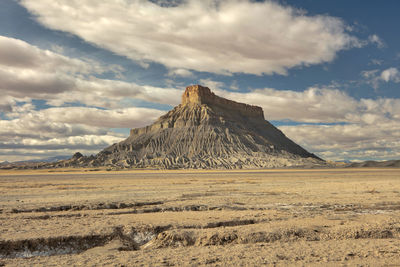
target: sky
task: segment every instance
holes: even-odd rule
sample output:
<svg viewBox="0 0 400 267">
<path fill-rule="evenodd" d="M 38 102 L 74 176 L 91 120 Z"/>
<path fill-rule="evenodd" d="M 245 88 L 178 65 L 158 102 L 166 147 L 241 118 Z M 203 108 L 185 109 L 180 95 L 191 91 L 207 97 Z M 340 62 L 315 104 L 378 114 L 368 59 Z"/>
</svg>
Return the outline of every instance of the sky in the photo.
<svg viewBox="0 0 400 267">
<path fill-rule="evenodd" d="M 263 1 L 233 0 L 105 0 L 0 0 L 0 161 L 18 161 L 74 154 L 77 150 L 86 155 L 95 154 L 107 146 L 125 139 L 129 134 L 129 129 L 146 126 L 180 103 L 181 96 L 186 86 L 196 84 L 207 86 L 217 95 L 240 102 L 261 106 L 266 119 L 283 131 L 287 136 L 308 150 L 327 160 L 344 161 L 400 159 L 400 35 L 398 31 L 400 2 L 396 0 L 379 1 L 375 0 L 285 0 Z"/>
</svg>

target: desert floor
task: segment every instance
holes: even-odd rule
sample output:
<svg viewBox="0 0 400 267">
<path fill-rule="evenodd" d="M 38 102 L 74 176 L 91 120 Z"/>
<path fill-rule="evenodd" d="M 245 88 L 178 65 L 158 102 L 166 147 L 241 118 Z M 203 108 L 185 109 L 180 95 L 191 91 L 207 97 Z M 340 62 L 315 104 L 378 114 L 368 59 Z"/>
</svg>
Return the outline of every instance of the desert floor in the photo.
<svg viewBox="0 0 400 267">
<path fill-rule="evenodd" d="M 218 266 L 258 266 L 262 265 L 325 266 L 400 266 L 400 169 L 321 169 L 315 170 L 209 171 L 122 171 L 116 172 L 81 170 L 43 171 L 0 171 L 0 266 L 30 266 L 34 265 L 57 266 Z"/>
</svg>

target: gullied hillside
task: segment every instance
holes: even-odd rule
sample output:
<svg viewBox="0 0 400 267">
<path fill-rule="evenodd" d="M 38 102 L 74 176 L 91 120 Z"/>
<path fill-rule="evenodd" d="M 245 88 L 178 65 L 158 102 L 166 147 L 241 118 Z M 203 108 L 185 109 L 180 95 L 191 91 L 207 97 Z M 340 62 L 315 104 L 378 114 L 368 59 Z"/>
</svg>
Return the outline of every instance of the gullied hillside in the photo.
<svg viewBox="0 0 400 267">
<path fill-rule="evenodd" d="M 323 164 L 324 162 L 289 139 L 278 129 L 264 119 L 263 110 L 259 107 L 235 102 L 217 96 L 208 88 L 197 85 L 187 87 L 182 97 L 182 103 L 161 117 L 151 125 L 143 128 L 132 129 L 128 138 L 105 149 L 95 156 L 87 157 L 76 155 L 70 160 L 63 163 L 69 165 L 94 166 L 112 166 L 146 168 L 152 167 L 159 168 L 213 168 L 217 169 L 250 168 L 263 168 Z"/>
</svg>

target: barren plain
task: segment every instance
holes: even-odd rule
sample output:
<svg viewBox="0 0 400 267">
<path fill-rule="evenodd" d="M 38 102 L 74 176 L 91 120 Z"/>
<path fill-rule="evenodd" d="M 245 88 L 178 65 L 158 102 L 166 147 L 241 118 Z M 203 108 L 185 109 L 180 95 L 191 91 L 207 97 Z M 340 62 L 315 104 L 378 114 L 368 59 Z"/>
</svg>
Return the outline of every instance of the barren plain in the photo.
<svg viewBox="0 0 400 267">
<path fill-rule="evenodd" d="M 364 169 L 318 169 L 298 170 L 286 169 L 238 171 L 110 171 L 77 169 L 28 171 L 0 171 L 0 266 L 69 266 L 258 266 L 262 265 L 325 266 L 395 266 L 400 264 L 400 169 Z"/>
</svg>

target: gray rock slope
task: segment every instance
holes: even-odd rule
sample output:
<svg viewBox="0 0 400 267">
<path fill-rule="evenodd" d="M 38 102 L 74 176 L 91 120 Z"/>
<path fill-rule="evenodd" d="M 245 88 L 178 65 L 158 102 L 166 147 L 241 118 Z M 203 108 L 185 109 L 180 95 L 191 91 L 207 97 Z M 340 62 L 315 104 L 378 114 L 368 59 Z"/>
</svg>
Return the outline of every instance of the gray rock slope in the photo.
<svg viewBox="0 0 400 267">
<path fill-rule="evenodd" d="M 182 103 L 161 117 L 151 125 L 143 128 L 132 129 L 129 137 L 125 140 L 109 147 L 92 157 L 74 157 L 69 161 L 70 165 L 79 164 L 85 166 L 112 166 L 142 168 L 193 168 L 214 169 L 265 168 L 322 164 L 325 162 L 304 149 L 286 137 L 281 131 L 265 120 L 262 108 L 232 101 L 216 96 L 209 88 L 198 85 L 194 85 L 187 87 L 182 97 Z"/>
</svg>

